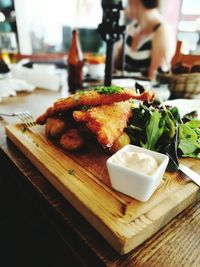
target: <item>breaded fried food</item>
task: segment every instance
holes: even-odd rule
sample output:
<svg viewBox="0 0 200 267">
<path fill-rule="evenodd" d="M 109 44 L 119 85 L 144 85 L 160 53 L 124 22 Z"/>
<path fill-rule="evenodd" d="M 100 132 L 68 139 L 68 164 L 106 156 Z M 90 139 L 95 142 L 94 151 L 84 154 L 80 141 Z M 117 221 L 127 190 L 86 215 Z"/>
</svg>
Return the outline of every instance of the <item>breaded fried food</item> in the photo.
<svg viewBox="0 0 200 267">
<path fill-rule="evenodd" d="M 84 106 L 94 106 L 110 104 L 117 102 L 125 101 L 131 99 L 136 99 L 144 101 L 147 100 L 151 101 L 155 95 L 149 92 L 145 92 L 141 94 L 138 94 L 134 91 L 130 89 L 124 89 L 120 87 L 116 86 L 112 86 L 110 87 L 97 87 L 96 89 L 89 91 L 82 91 L 63 99 L 60 99 L 54 103 L 53 107 L 48 108 L 46 112 L 37 118 L 36 123 L 42 125 L 46 123 L 47 118 L 66 111 L 71 109 L 72 110 L 77 109 Z"/>
<path fill-rule="evenodd" d="M 84 91 L 77 93 L 73 96 L 69 97 L 65 99 L 62 99 L 54 103 L 54 110 L 57 111 L 61 112 L 68 109 L 72 109 L 83 106 L 96 106 L 100 105 L 111 104 L 117 102 L 125 101 L 134 97 L 137 94 L 132 90 L 119 88 L 121 89 L 116 90 L 111 93 L 102 93 L 96 90 L 88 91 Z"/>
<path fill-rule="evenodd" d="M 67 124 L 66 120 L 62 119 L 63 118 L 49 117 L 46 122 L 45 129 L 45 133 L 48 137 L 55 138 L 59 138 L 62 134 L 67 128 L 68 125 Z"/>
<path fill-rule="evenodd" d="M 74 111 L 73 114 L 74 119 L 78 122 L 85 122 L 87 127 L 96 135 L 99 143 L 104 147 L 111 147 L 116 139 L 123 133 L 124 129 L 127 125 L 127 123 L 132 114 L 131 108 L 131 104 L 128 100 L 124 102 L 121 102 L 110 105 L 104 105 L 97 107 L 93 107 L 86 111 Z"/>
<path fill-rule="evenodd" d="M 80 149 L 81 148 L 84 146 L 84 140 L 77 129 L 70 129 L 63 134 L 60 139 L 60 145 L 64 148 L 71 151 Z"/>
<path fill-rule="evenodd" d="M 46 112 L 38 117 L 36 120 L 36 123 L 42 125 L 46 123 L 48 117 L 53 117 L 54 111 L 53 112 L 53 107 L 48 107 L 50 108 L 47 108 Z M 48 114 L 52 114 L 52 116 L 45 116 Z"/>
<path fill-rule="evenodd" d="M 131 142 L 130 137 L 126 134 L 128 133 L 123 132 L 117 139 L 116 138 L 111 148 L 111 152 L 114 153 L 115 153 L 126 145 L 130 144 Z"/>
</svg>

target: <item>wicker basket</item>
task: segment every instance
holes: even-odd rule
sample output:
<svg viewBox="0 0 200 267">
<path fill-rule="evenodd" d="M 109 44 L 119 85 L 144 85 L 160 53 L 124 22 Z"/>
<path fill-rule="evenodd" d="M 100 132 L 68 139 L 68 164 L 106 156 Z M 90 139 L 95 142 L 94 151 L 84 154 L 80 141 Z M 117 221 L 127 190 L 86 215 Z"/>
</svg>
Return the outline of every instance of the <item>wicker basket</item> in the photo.
<svg viewBox="0 0 200 267">
<path fill-rule="evenodd" d="M 168 84 L 168 86 L 171 92 L 171 97 L 174 98 L 191 98 L 196 95 L 199 94 L 200 94 L 200 73 L 188 73 L 186 74 L 158 74 L 157 76 L 157 80 L 162 84 Z"/>
</svg>

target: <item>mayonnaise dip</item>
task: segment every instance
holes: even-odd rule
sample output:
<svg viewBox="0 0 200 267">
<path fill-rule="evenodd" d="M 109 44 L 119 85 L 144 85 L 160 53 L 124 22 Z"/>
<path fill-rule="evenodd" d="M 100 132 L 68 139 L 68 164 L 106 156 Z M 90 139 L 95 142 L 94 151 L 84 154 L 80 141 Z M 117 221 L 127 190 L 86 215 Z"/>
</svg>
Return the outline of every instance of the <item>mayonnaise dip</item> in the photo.
<svg viewBox="0 0 200 267">
<path fill-rule="evenodd" d="M 141 153 L 126 151 L 123 152 L 118 154 L 118 152 L 113 159 L 113 163 L 116 163 L 131 169 L 139 173 L 145 174 L 148 175 L 153 175 L 156 170 L 158 167 L 158 165 L 156 161 L 153 157 L 148 155 L 144 153 Z"/>
</svg>

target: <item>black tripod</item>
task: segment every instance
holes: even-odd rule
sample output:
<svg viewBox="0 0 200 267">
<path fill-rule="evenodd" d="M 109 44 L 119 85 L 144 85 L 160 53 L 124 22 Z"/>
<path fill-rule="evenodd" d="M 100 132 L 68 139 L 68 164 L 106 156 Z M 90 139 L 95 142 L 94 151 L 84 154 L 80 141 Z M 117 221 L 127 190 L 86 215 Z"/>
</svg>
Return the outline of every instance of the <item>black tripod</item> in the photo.
<svg viewBox="0 0 200 267">
<path fill-rule="evenodd" d="M 110 86 L 111 84 L 112 77 L 113 47 L 115 42 L 119 40 L 121 35 L 123 36 L 125 31 L 125 26 L 119 25 L 120 15 L 120 11 L 123 10 L 122 3 L 122 1 L 114 1 L 102 0 L 103 14 L 103 19 L 101 24 L 99 24 L 98 28 L 98 32 L 99 32 L 102 38 L 106 43 L 107 47 L 106 48 L 106 61 L 105 74 L 105 78 L 104 85 L 106 86 Z"/>
</svg>

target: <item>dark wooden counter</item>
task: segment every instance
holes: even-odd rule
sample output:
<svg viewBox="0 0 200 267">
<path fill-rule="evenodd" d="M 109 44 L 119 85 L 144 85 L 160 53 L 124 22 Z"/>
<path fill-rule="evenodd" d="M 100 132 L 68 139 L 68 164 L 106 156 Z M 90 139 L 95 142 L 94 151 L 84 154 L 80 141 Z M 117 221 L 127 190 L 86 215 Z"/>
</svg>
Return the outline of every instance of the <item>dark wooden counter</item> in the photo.
<svg viewBox="0 0 200 267">
<path fill-rule="evenodd" d="M 7 225 L 11 224 L 11 227 L 16 224 L 15 219 L 20 226 L 22 216 L 25 222 L 33 223 L 35 225 L 30 226 L 31 231 L 35 231 L 35 243 L 42 251 L 41 239 L 43 231 L 45 232 L 47 241 L 44 245 L 49 253 L 36 253 L 32 259 L 29 254 L 24 255 L 24 262 L 21 262 L 22 259 L 15 255 L 19 261 L 21 266 L 45 266 L 45 259 L 52 259 L 52 254 L 56 255 L 48 266 L 142 266 L 200 266 L 200 203 L 197 203 L 183 212 L 172 221 L 149 240 L 127 255 L 121 256 L 116 253 L 106 242 L 48 182 L 26 158 L 6 137 L 4 131 L 4 126 L 6 122 L 0 120 L 0 162 L 1 170 L 0 181 L 1 193 L 0 197 L 2 209 L 9 211 L 9 219 Z M 20 94 L 16 97 L 7 99 L 4 103 L 0 103 L 0 111 L 9 112 L 24 110 L 30 110 L 34 116 L 39 115 L 54 100 L 59 97 L 59 93 L 45 91 L 37 89 L 33 94 Z M 4 217 L 8 213 L 4 212 L 0 218 L 0 225 L 3 225 Z M 16 205 L 14 201 L 23 196 L 20 205 Z M 37 229 L 36 225 L 40 225 L 40 219 L 45 226 Z M 25 247 L 31 247 L 27 237 Z M 11 248 L 3 246 L 3 252 Z M 15 239 L 15 245 L 17 250 L 18 243 Z M 9 123 L 14 121 L 6 119 Z M 0 245 L 4 244 L 0 240 Z M 13 239 L 17 236 L 14 234 Z M 18 237 L 20 240 L 20 233 Z"/>
</svg>

